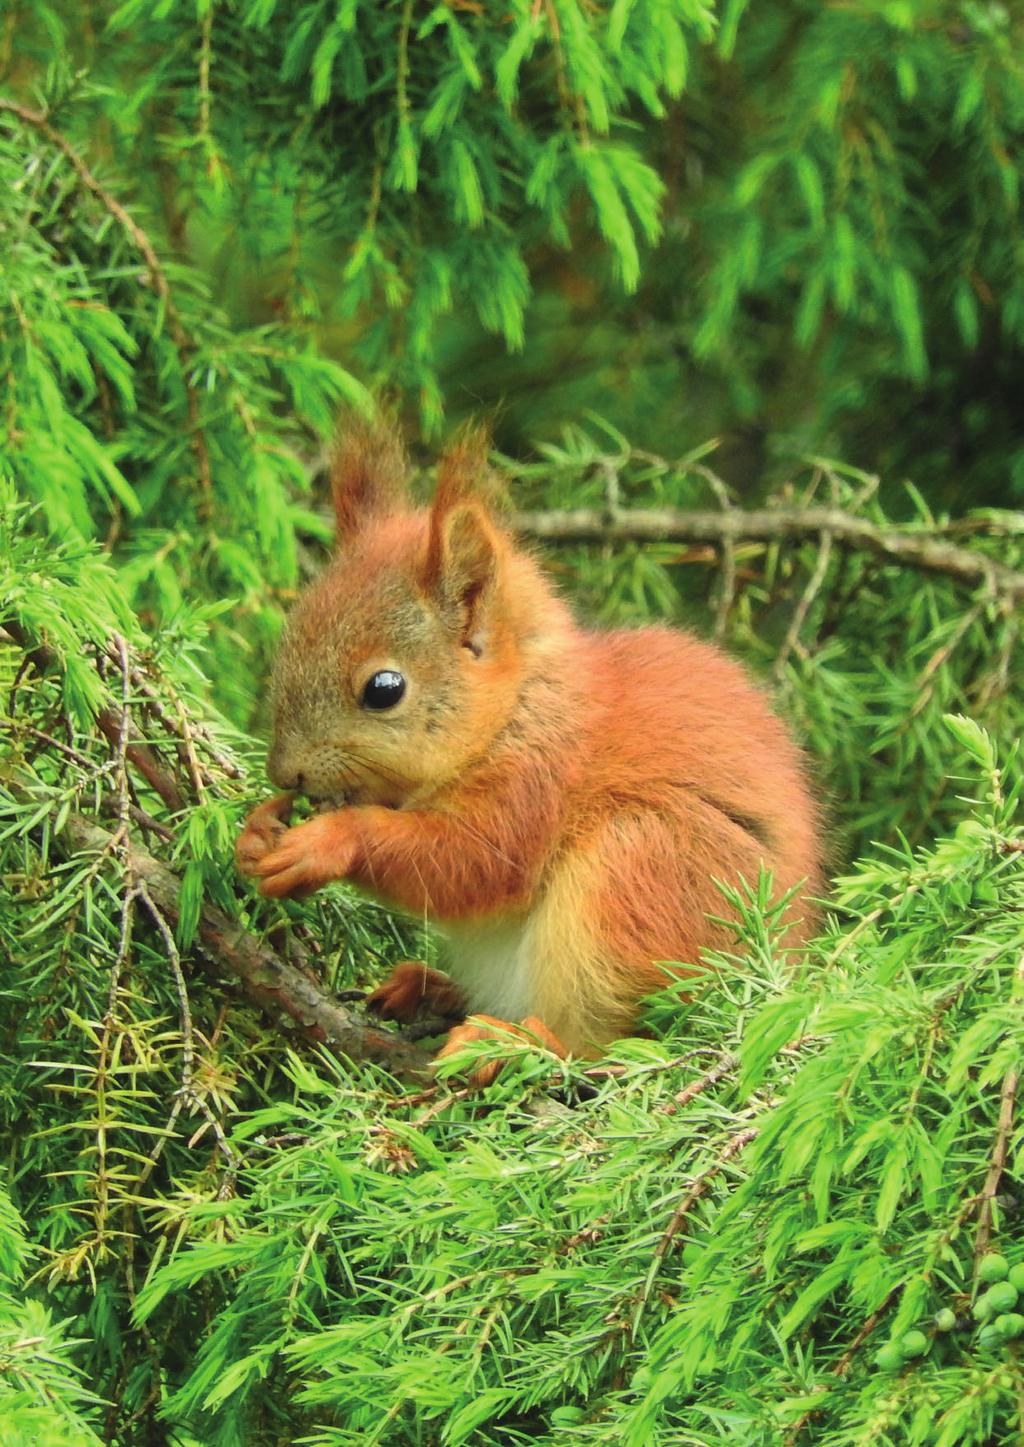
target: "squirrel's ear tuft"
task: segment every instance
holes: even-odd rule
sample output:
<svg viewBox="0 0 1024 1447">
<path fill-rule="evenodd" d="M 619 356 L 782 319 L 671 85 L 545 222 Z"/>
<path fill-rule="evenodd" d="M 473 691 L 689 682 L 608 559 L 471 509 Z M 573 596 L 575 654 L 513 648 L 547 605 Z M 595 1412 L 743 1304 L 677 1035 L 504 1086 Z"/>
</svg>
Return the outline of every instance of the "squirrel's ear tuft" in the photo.
<svg viewBox="0 0 1024 1447">
<path fill-rule="evenodd" d="M 444 514 L 458 503 L 474 499 L 486 504 L 492 499 L 495 489 L 494 479 L 488 467 L 490 436 L 484 426 L 466 426 L 439 460 L 437 472 L 437 485 L 432 511 L 434 515 Z"/>
<path fill-rule="evenodd" d="M 354 419 L 346 424 L 334 455 L 331 474 L 333 500 L 337 526 L 337 539 L 342 542 L 360 529 L 368 520 L 385 516 L 402 508 L 406 500 L 407 463 L 404 448 L 396 431 L 383 423 Z"/>
</svg>

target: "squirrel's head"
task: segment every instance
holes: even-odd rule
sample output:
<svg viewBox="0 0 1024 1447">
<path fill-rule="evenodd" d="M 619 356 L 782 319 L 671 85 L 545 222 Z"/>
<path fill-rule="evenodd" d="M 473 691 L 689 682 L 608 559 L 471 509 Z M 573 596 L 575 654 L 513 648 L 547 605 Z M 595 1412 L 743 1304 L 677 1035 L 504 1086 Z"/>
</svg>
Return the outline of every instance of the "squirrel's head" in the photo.
<svg viewBox="0 0 1024 1447">
<path fill-rule="evenodd" d="M 334 464 L 333 483 L 338 551 L 323 575 L 300 596 L 288 620 L 274 671 L 274 735 L 268 768 L 275 785 L 336 805 L 377 803 L 396 807 L 428 797 L 483 754 L 512 716 L 529 657 L 552 631 L 560 632 L 567 617 L 531 560 L 514 546 L 493 517 L 481 490 L 486 478 L 486 449 L 480 436 L 468 437 L 441 460 L 436 498 L 429 509 L 414 509 L 406 494 L 406 461 L 399 441 L 382 429 L 350 428 Z"/>
</svg>

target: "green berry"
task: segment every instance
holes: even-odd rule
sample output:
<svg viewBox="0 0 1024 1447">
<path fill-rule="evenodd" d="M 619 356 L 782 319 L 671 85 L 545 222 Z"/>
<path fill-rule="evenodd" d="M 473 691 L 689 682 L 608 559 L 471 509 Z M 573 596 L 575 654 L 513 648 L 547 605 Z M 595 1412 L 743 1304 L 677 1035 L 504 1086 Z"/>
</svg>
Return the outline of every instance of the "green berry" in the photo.
<svg viewBox="0 0 1024 1447">
<path fill-rule="evenodd" d="M 989 1293 L 987 1292 L 977 1298 L 972 1307 L 972 1315 L 977 1322 L 984 1322 L 994 1315 L 995 1308 L 989 1298 Z"/>
<path fill-rule="evenodd" d="M 900 1341 L 899 1346 L 904 1357 L 911 1358 L 920 1356 L 927 1352 L 930 1343 L 924 1332 L 915 1329 L 904 1334 Z"/>
<path fill-rule="evenodd" d="M 1000 1281 L 993 1285 L 975 1301 L 972 1312 L 976 1320 L 985 1321 L 994 1316 L 1012 1311 L 1018 1301 L 1018 1291 L 1009 1281 Z"/>
<path fill-rule="evenodd" d="M 894 1342 L 889 1342 L 881 1347 L 876 1353 L 873 1360 L 876 1366 L 882 1370 L 891 1372 L 897 1370 L 903 1365 L 904 1357 L 899 1345 Z"/>
<path fill-rule="evenodd" d="M 1018 1302 L 1018 1290 L 1007 1280 L 1002 1280 L 991 1286 L 985 1294 L 991 1305 L 992 1314 L 996 1315 L 1012 1311 Z"/>
<path fill-rule="evenodd" d="M 983 1348 L 994 1348 L 1001 1344 L 1002 1340 L 1000 1334 L 993 1323 L 988 1323 L 982 1327 L 978 1335 L 977 1341 L 979 1346 Z"/>
<path fill-rule="evenodd" d="M 1024 1262 L 1017 1264 L 1010 1268 L 1007 1279 L 1019 1292 L 1024 1292 Z"/>
<path fill-rule="evenodd" d="M 994 1330 L 1002 1340 L 1009 1340 L 1020 1336 L 1024 1331 L 1024 1315 L 1017 1313 L 1000 1314 L 992 1324 Z"/>
<path fill-rule="evenodd" d="M 936 1329 L 941 1332 L 947 1332 L 951 1331 L 955 1328 L 957 1319 L 955 1313 L 949 1308 L 943 1308 L 938 1311 L 935 1316 L 934 1321 Z"/>
<path fill-rule="evenodd" d="M 1003 1281 L 1007 1277 L 1009 1268 L 1005 1257 L 998 1253 L 989 1253 L 981 1258 L 978 1269 L 978 1280 L 987 1283 L 994 1283 Z"/>
</svg>

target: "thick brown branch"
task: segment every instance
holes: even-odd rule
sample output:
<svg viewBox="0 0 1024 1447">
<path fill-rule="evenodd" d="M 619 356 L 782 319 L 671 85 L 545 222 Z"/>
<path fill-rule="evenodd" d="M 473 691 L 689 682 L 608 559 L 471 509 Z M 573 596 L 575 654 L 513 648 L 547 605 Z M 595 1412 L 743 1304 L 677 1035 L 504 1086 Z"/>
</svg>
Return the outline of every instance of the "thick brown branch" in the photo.
<svg viewBox="0 0 1024 1447">
<path fill-rule="evenodd" d="M 876 524 L 855 514 L 831 507 L 781 507 L 749 510 L 689 511 L 678 509 L 613 509 L 591 508 L 513 513 L 508 520 L 514 530 L 542 541 L 583 544 L 617 541 L 709 543 L 719 548 L 744 541 L 781 541 L 830 536 L 833 541 L 881 556 L 899 565 L 946 575 L 970 585 L 987 584 L 996 592 L 1012 599 L 1024 598 L 1024 573 L 978 551 L 949 542 L 934 531 L 918 526 L 906 528 Z"/>
<path fill-rule="evenodd" d="M 282 960 L 270 947 L 213 905 L 202 905 L 197 934 L 208 960 L 238 981 L 246 995 L 277 1023 L 286 1015 L 308 1040 L 327 1045 L 332 1051 L 353 1061 L 369 1061 L 381 1064 L 397 1075 L 414 1075 L 426 1069 L 430 1056 L 418 1046 L 367 1024 L 328 995 L 303 971 Z M 176 873 L 134 842 L 127 849 L 126 862 L 134 878 L 142 883 L 158 909 L 173 924 L 179 919 L 181 882 Z M 64 835 L 78 851 L 110 850 L 112 834 L 79 815 L 70 816 Z"/>
</svg>

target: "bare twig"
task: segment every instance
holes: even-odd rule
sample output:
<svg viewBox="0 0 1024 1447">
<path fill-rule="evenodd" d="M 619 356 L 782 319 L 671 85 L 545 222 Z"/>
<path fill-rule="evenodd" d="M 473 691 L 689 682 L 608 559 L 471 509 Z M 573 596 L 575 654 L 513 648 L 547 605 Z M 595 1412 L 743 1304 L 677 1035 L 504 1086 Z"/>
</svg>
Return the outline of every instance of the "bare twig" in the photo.
<svg viewBox="0 0 1024 1447">
<path fill-rule="evenodd" d="M 978 1263 L 987 1250 L 992 1230 L 992 1203 L 997 1193 L 1005 1165 L 1010 1134 L 1012 1130 L 1014 1107 L 1019 1078 L 1018 1072 L 1012 1068 L 1005 1073 L 1002 1085 L 996 1135 L 988 1171 L 980 1196 L 979 1216 L 974 1247 L 975 1271 Z"/>
<path fill-rule="evenodd" d="M 135 886 L 137 895 L 144 903 L 163 941 L 167 960 L 172 973 L 179 1002 L 179 1016 L 182 1040 L 181 1082 L 175 1095 L 170 1118 L 164 1134 L 158 1139 L 147 1162 L 147 1174 L 156 1164 L 169 1138 L 178 1114 L 184 1108 L 191 1107 L 202 1114 L 213 1133 L 219 1151 L 226 1161 L 227 1171 L 217 1195 L 222 1199 L 232 1194 L 237 1167 L 235 1154 L 226 1137 L 222 1125 L 194 1085 L 195 1046 L 190 1003 L 177 944 L 164 912 L 157 906 L 144 881 Z"/>
<path fill-rule="evenodd" d="M 735 540 L 730 536 L 723 539 L 720 545 L 720 577 L 713 629 L 713 637 L 720 638 L 724 636 L 736 591 L 736 571 Z M 724 482 L 709 468 L 698 465 L 694 469 L 708 484 L 724 512 L 730 511 L 733 505 Z"/>
<path fill-rule="evenodd" d="M 1024 598 L 1024 573 L 978 551 L 948 542 L 939 528 L 882 526 L 841 508 L 791 506 L 745 510 L 733 507 L 723 511 L 687 511 L 680 509 L 620 509 L 610 516 L 607 507 L 512 513 L 507 521 L 514 530 L 542 541 L 581 544 L 617 541 L 660 542 L 669 541 L 709 543 L 720 549 L 728 542 L 798 540 L 829 535 L 833 541 L 871 553 L 899 565 L 948 576 L 968 585 L 988 583 L 992 591 L 1013 600 Z"/>
<path fill-rule="evenodd" d="M 781 679 L 790 654 L 798 645 L 800 633 L 811 607 L 825 580 L 832 550 L 832 534 L 823 531 L 815 564 L 805 589 L 795 609 L 788 629 L 777 656 L 774 669 L 776 679 Z"/>
</svg>

